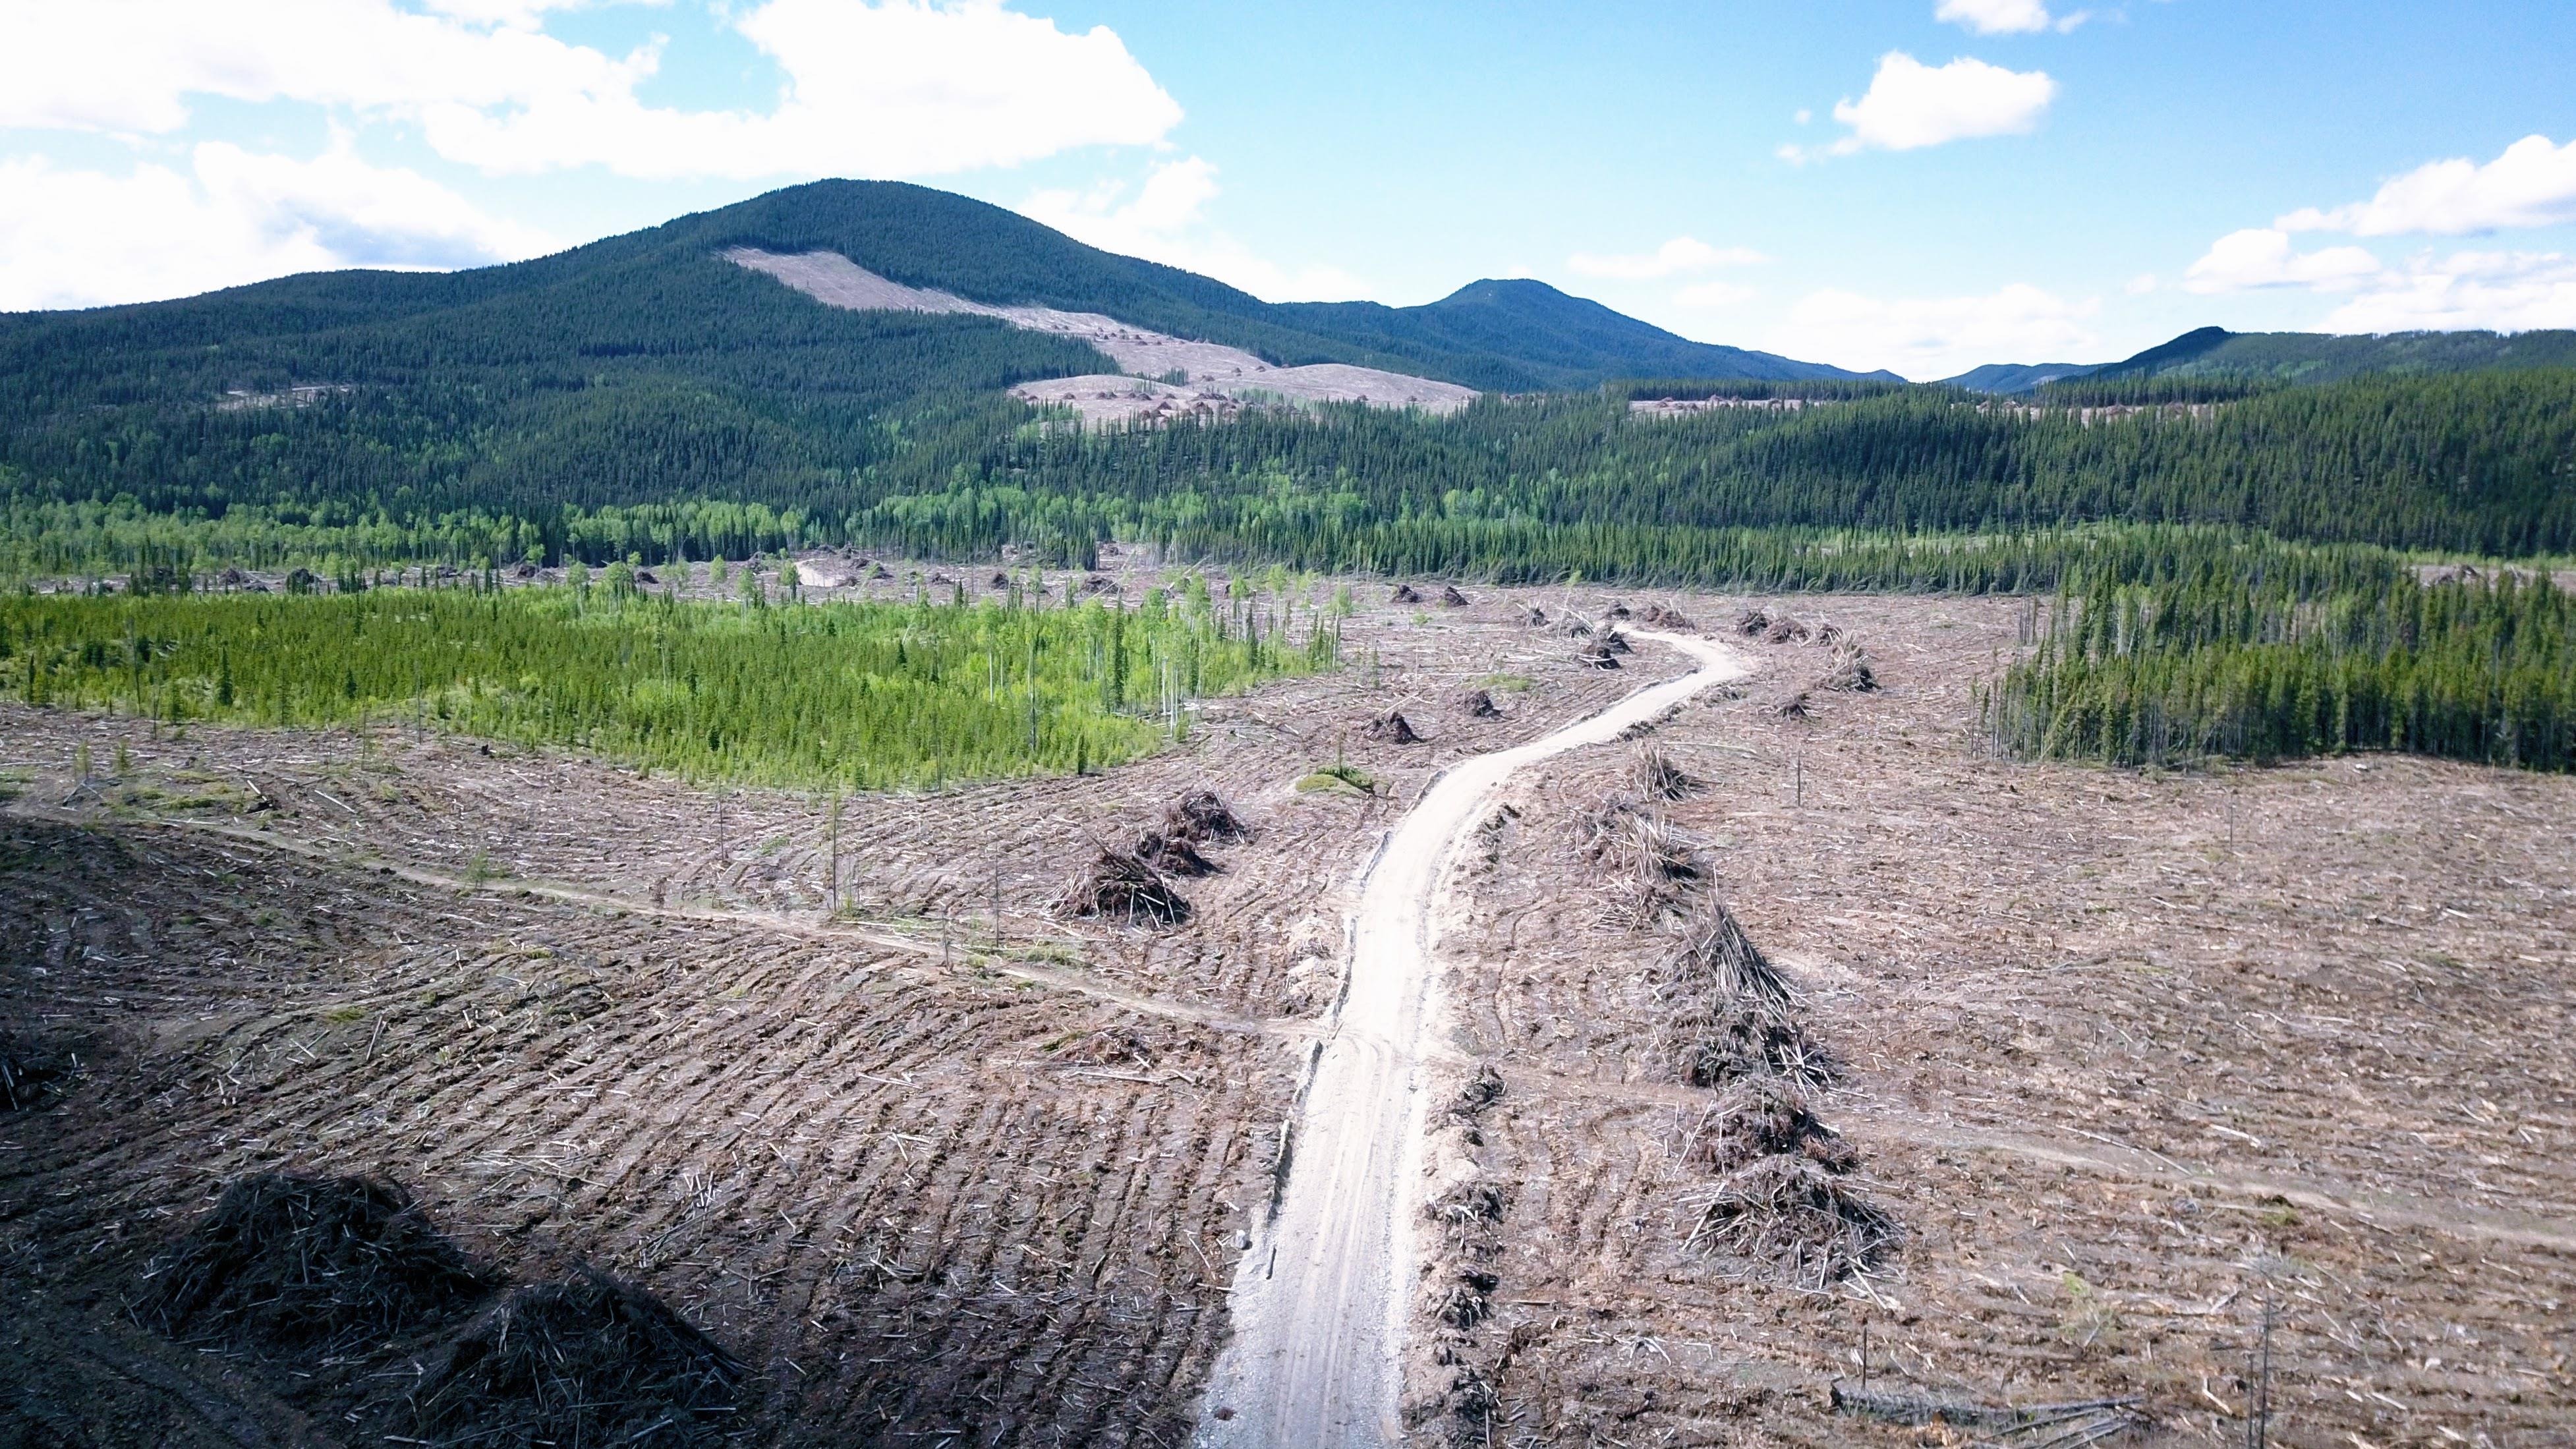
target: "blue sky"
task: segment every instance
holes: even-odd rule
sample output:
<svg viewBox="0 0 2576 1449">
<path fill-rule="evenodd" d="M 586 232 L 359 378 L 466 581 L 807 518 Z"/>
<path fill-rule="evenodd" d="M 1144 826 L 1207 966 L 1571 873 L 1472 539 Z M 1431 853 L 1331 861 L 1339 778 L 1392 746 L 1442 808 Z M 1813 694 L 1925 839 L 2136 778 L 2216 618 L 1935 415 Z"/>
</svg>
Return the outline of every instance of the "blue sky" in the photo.
<svg viewBox="0 0 2576 1449">
<path fill-rule="evenodd" d="M 900 176 L 1009 205 L 1099 244 L 1205 270 L 1274 300 L 1359 296 L 1418 304 L 1483 275 L 1532 275 L 1693 337 L 1931 378 L 1986 361 L 2099 361 L 2211 322 L 2243 330 L 2576 325 L 2576 6 L 2558 3 L 2227 3 L 2216 0 L 1816 0 L 1807 4 L 1170 4 L 973 0 L 0 0 L 0 308 L 144 300 L 326 265 L 472 265 L 585 241 L 820 175 Z"/>
</svg>

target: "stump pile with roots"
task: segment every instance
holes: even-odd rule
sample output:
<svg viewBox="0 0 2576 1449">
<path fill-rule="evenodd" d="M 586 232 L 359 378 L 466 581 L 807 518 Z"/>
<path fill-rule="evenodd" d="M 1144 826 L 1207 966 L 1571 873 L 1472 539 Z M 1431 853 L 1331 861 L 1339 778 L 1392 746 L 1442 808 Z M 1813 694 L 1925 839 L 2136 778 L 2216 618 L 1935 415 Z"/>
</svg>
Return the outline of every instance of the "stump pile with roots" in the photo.
<svg viewBox="0 0 2576 1449">
<path fill-rule="evenodd" d="M 649 1292 L 586 1267 L 572 1280 L 520 1286 L 464 1332 L 411 1396 L 415 1423 L 423 1438 L 439 1443 L 512 1446 L 595 1445 L 674 1446 L 715 1442 L 731 1423 L 744 1366 Z"/>
</svg>

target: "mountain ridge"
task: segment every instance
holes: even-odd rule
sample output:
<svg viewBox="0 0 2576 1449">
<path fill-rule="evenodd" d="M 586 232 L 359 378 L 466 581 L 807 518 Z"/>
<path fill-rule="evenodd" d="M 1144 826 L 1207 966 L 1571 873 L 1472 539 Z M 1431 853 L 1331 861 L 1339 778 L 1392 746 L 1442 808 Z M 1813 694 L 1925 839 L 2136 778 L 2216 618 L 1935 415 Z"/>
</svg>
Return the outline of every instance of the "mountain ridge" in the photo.
<svg viewBox="0 0 2576 1449">
<path fill-rule="evenodd" d="M 2280 332 L 2242 333 L 2207 325 L 2119 360 L 2100 364 L 1988 364 L 1942 381 L 1946 385 L 2002 395 L 2028 394 L 2052 382 L 2169 378 L 2308 385 L 2376 374 L 2419 376 L 2479 371 L 2576 366 L 2576 331 L 2543 329 L 2512 333 L 2475 331 L 2344 334 Z"/>
</svg>

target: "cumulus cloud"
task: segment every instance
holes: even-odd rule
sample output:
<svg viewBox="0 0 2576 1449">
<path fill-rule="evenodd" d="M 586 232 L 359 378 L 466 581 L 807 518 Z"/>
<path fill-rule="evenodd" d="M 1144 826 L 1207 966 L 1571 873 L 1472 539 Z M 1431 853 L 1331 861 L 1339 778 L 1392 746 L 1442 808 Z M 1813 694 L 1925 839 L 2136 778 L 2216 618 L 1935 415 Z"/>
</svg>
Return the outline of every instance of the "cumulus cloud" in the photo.
<svg viewBox="0 0 2576 1449">
<path fill-rule="evenodd" d="M 382 0 L 129 0 L 117 5 L 0 0 L 0 26 L 12 39 L 0 58 L 0 125 L 164 134 L 187 125 L 193 99 L 290 100 L 419 121 L 439 154 L 500 174 L 593 165 L 645 179 L 846 174 L 905 177 L 1016 163 L 1087 145 L 1155 143 L 1180 121 L 1180 109 L 1105 26 L 1072 34 L 992 0 L 771 0 L 736 12 L 730 23 L 786 75 L 780 101 L 772 111 L 690 111 L 646 105 L 636 92 L 659 68 L 654 48 L 615 58 L 532 29 L 537 13 L 557 0 L 445 0 L 443 13 L 411 13 Z"/>
<path fill-rule="evenodd" d="M 2480 165 L 2464 157 L 2430 163 L 2384 184 L 2370 200 L 2329 209 L 2305 208 L 2280 218 L 2275 224 L 2281 231 L 2333 231 L 2365 236 L 2412 234 L 2460 235 L 2520 227 L 2539 227 L 2576 219 L 2576 139 L 2559 146 L 2537 133 L 2512 144 L 2493 161 Z"/>
<path fill-rule="evenodd" d="M 1353 275 L 1329 265 L 1282 266 L 1207 221 L 1204 208 L 1219 192 L 1215 166 L 1198 157 L 1158 164 L 1133 194 L 1123 182 L 1107 182 L 1085 191 L 1054 189 L 1037 191 L 1018 207 L 1023 214 L 1098 248 L 1176 266 L 1221 280 L 1267 300 L 1346 300 L 1367 296 L 1370 289 Z"/>
<path fill-rule="evenodd" d="M 0 310 L 70 307 L 164 299 L 305 271 L 358 266 L 445 268 L 517 259 L 553 250 L 556 243 L 542 233 L 484 214 L 455 193 L 411 171 L 370 167 L 350 152 L 344 139 L 312 161 L 248 151 L 213 141 L 195 147 L 187 171 L 146 164 L 125 175 L 61 168 L 39 157 L 0 160 Z"/>
<path fill-rule="evenodd" d="M 2509 332 L 2543 328 L 2576 328 L 2576 259 L 2557 253 L 2461 252 L 2438 258 L 2425 256 L 2385 275 L 2378 286 L 2340 305 L 2322 324 L 2328 332 L 2377 333 L 2411 330 L 2490 329 Z"/>
<path fill-rule="evenodd" d="M 1933 68 L 1900 51 L 1883 55 L 1868 91 L 1857 101 L 1838 102 L 1832 115 L 1852 131 L 1830 148 L 1834 154 L 1849 154 L 1863 149 L 1912 150 L 1962 139 L 2024 133 L 2035 128 L 2056 95 L 2057 83 L 2044 72 L 2016 72 L 1965 56 Z"/>
<path fill-rule="evenodd" d="M 1685 235 L 1666 242 L 1649 254 L 1610 254 L 1577 253 L 1568 259 L 1568 267 L 1579 275 L 1618 280 L 1653 280 L 1725 266 L 1754 265 L 1770 259 L 1754 249 L 1742 247 L 1719 248 Z"/>
<path fill-rule="evenodd" d="M 2328 248 L 2308 253 L 2297 252 L 2287 232 L 2276 228 L 2250 228 L 2224 236 L 2186 270 L 2182 285 L 2188 291 L 2204 295 L 2248 290 L 2294 287 L 2328 291 L 2357 289 L 2377 277 L 2384 268 L 2370 251 L 2352 246 Z"/>
<path fill-rule="evenodd" d="M 1797 302 L 1766 342 L 1774 350 L 1793 356 L 1819 359 L 1857 370 L 1885 368 L 1915 379 L 1948 377 L 1985 362 L 2052 360 L 2091 351 L 2098 341 L 2086 323 L 2100 311 L 2096 299 L 2069 300 L 2028 284 L 2014 284 L 1983 296 L 1882 300 L 1843 290 L 1818 291 Z"/>
</svg>

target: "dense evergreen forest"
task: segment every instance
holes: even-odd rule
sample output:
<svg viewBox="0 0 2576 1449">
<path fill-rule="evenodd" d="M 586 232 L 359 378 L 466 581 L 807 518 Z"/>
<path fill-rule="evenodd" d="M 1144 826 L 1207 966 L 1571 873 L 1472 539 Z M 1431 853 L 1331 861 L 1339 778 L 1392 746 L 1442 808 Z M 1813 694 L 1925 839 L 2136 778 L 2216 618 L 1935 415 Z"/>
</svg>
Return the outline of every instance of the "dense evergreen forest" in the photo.
<svg viewBox="0 0 2576 1449">
<path fill-rule="evenodd" d="M 2147 585 L 2091 580 L 2062 600 L 2036 653 L 2012 665 L 1980 697 L 1985 726 L 1992 744 L 2007 753 L 2142 765 L 2189 763 L 2215 754 L 2261 761 L 2360 750 L 2393 750 L 2537 769 L 2576 770 L 2576 601 L 2543 578 L 2421 584 L 2404 577 L 2367 587 L 2210 568 Z"/>
<path fill-rule="evenodd" d="M 2515 557 L 2576 551 L 2576 371 L 2347 382 L 2104 419 L 2070 409 L 1969 402 L 1937 389 L 1817 404 L 1795 413 L 1736 408 L 1671 419 L 1630 419 L 1621 403 L 1597 395 L 1485 401 L 1445 420 L 1351 406 L 1105 433 L 1041 424 L 1005 398 L 959 396 L 891 418 L 782 382 L 769 402 L 663 377 L 524 399 L 525 430 L 485 420 L 488 392 L 461 390 L 436 407 L 398 388 L 267 407 L 92 409 L 17 435 L 7 480 L 9 569 L 55 573 L 127 567 L 147 514 L 178 519 L 149 540 L 215 563 L 279 557 L 300 538 L 371 558 L 585 556 L 707 557 L 799 543 L 865 542 L 951 555 L 989 554 L 1006 542 L 1040 542 L 1071 560 L 1096 540 L 1122 536 L 1220 556 L 1282 556 L 1316 568 L 1434 569 L 1524 577 L 1562 572 L 1709 581 L 1740 576 L 1716 557 L 1726 530 L 1792 528 L 1895 534 L 2026 532 L 2096 522 L 2234 525 L 2292 538 Z M 967 320 L 942 343 L 1017 347 L 1031 339 Z M 956 319 L 880 319 L 889 328 Z"/>
<path fill-rule="evenodd" d="M 25 704 L 118 710 L 179 728 L 201 720 L 297 727 L 404 724 L 522 743 L 573 747 L 690 777 L 869 789 L 1043 771 L 1076 771 L 1138 757 L 1186 726 L 1183 701 L 1335 663 L 1338 620 L 1291 597 L 1213 599 L 1195 578 L 1173 598 L 1156 591 L 1131 610 L 1094 601 L 1057 607 L 968 604 L 962 596 L 914 605 L 797 602 L 773 597 L 753 573 L 741 604 L 682 602 L 638 584 L 638 570 L 620 563 L 595 584 L 549 589 L 374 589 L 317 595 L 0 596 L 0 680 Z"/>
</svg>

